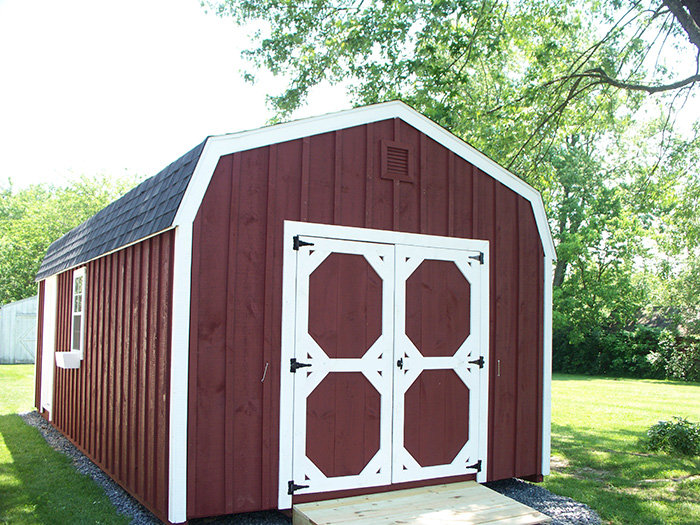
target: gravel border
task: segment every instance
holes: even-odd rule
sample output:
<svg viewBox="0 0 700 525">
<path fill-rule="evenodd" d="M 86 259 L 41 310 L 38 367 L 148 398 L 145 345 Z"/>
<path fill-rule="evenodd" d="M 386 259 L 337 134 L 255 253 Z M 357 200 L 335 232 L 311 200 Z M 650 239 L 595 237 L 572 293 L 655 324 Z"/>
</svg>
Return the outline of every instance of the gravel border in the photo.
<svg viewBox="0 0 700 525">
<path fill-rule="evenodd" d="M 602 521 L 596 512 L 586 505 L 569 498 L 554 494 L 538 485 L 513 478 L 505 480 L 485 483 L 485 486 L 524 504 L 552 518 L 551 525 L 600 525 Z"/>
<path fill-rule="evenodd" d="M 132 518 L 131 525 L 162 525 L 161 521 L 130 495 L 81 452 L 64 436 L 35 411 L 19 414 L 27 424 L 36 428 L 52 448 L 70 457 L 76 469 L 81 473 L 90 477 L 105 490 L 106 494 L 119 513 Z M 540 486 L 516 479 L 510 479 L 484 484 L 489 488 L 529 506 L 551 517 L 553 525 L 598 525 L 602 523 L 598 515 L 586 505 L 552 493 Z M 189 524 L 196 525 L 288 525 L 292 520 L 276 510 L 209 518 L 189 520 Z"/>
</svg>

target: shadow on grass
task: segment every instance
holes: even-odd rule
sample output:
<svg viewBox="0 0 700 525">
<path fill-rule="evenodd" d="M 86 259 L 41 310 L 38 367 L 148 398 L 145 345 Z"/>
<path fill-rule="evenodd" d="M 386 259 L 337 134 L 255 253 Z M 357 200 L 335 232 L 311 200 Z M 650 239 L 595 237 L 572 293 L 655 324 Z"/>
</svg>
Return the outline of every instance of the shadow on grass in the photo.
<svg viewBox="0 0 700 525">
<path fill-rule="evenodd" d="M 646 384 L 690 387 L 700 387 L 700 383 L 668 379 L 643 379 L 628 377 L 621 377 L 594 375 L 585 375 L 567 374 L 555 371 L 552 375 L 552 379 L 559 382 L 582 382 L 605 381 L 618 381 L 639 383 Z"/>
<path fill-rule="evenodd" d="M 27 425 L 19 415 L 0 415 L 0 433 L 4 442 L 5 451 L 0 452 L 4 458 L 0 466 L 0 521 L 15 524 L 33 523 L 52 524 L 81 523 L 128 523 L 124 517 L 118 515 L 101 488 L 90 479 L 76 471 L 68 457 L 52 449 L 36 429 Z"/>
<path fill-rule="evenodd" d="M 32 458 L 27 449 L 35 448 L 31 445 L 38 435 L 37 431 L 27 426 L 19 415 L 0 415 L 0 436 L 5 444 L 0 446 L 0 523 L 40 523 L 51 516 L 42 516 L 37 508 L 37 499 L 26 479 L 27 464 L 34 462 L 36 458 Z"/>
<path fill-rule="evenodd" d="M 696 523 L 700 512 L 699 491 L 690 484 L 682 485 L 686 493 L 681 498 L 693 508 L 687 508 L 687 517 L 675 516 L 673 520 L 666 521 L 667 512 L 677 512 L 680 484 L 670 489 L 670 478 L 685 474 L 690 475 L 700 473 L 700 458 L 687 458 L 648 453 L 641 440 L 646 433 L 627 430 L 602 432 L 598 429 L 583 430 L 566 425 L 553 424 L 553 454 L 565 459 L 553 467 L 553 474 L 546 482 L 547 488 L 585 503 L 597 510 L 603 518 L 616 523 L 637 523 L 641 524 L 664 523 Z M 655 480 L 660 483 L 648 483 L 647 480 Z"/>
</svg>

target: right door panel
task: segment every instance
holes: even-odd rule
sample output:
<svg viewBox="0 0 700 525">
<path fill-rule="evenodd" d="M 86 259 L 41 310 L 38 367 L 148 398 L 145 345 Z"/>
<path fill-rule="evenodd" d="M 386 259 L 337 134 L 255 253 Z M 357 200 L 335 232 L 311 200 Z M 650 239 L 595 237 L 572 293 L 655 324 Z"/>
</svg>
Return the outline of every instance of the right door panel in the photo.
<svg viewBox="0 0 700 525">
<path fill-rule="evenodd" d="M 395 356 L 397 369 L 394 375 L 393 443 L 392 482 L 401 482 L 466 474 L 480 471 L 480 438 L 482 434 L 479 423 L 482 400 L 482 382 L 486 377 L 485 362 L 482 357 L 482 313 L 487 306 L 482 299 L 483 264 L 478 254 L 458 250 L 397 245 L 395 283 Z"/>
</svg>

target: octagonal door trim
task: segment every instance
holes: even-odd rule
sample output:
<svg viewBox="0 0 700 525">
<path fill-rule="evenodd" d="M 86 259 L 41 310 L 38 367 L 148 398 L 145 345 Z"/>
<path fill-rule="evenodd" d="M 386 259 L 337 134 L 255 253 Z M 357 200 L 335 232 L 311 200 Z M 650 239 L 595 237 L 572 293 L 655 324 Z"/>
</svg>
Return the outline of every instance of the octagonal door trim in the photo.
<svg viewBox="0 0 700 525">
<path fill-rule="evenodd" d="M 390 245 L 322 238 L 309 238 L 314 245 L 298 251 L 295 336 L 295 355 L 298 363 L 305 365 L 294 374 L 294 483 L 305 487 L 303 493 L 339 490 L 388 484 L 391 480 L 391 429 L 392 394 L 394 271 L 394 247 Z M 337 332 L 333 323 L 348 323 L 364 313 L 357 311 L 358 302 L 346 298 L 372 285 L 381 290 L 363 310 L 370 319 L 357 321 L 358 333 L 336 334 L 338 341 L 312 334 L 312 326 L 320 333 L 324 321 L 329 325 L 327 331 Z M 364 324 L 378 323 L 380 327 L 367 338 L 359 332 Z M 364 389 L 363 400 L 352 398 L 360 384 Z M 364 282 L 357 276 L 364 271 L 374 277 Z M 353 377 L 355 388 L 346 392 L 348 379 Z M 331 430 L 325 433 L 311 432 L 320 426 Z M 334 267 L 335 272 L 324 271 L 328 265 Z M 313 394 L 319 389 L 325 389 L 319 397 Z M 314 320 L 313 315 L 323 316 L 322 321 Z M 371 396 L 372 402 L 362 403 L 364 399 Z M 352 303 L 342 307 L 341 302 Z M 359 375 L 366 381 L 357 381 Z M 331 401 L 332 407 L 323 406 Z M 354 349 L 355 355 L 348 357 Z"/>
<path fill-rule="evenodd" d="M 283 269 L 281 373 L 280 378 L 280 453 L 278 507 L 291 508 L 293 494 L 305 494 L 388 485 L 393 483 L 476 473 L 478 481 L 485 481 L 488 419 L 488 359 L 480 369 L 478 359 L 488 357 L 488 241 L 481 241 L 286 221 Z M 428 290 L 443 287 L 435 294 L 428 317 L 419 322 L 427 326 L 407 331 L 407 286 Z M 446 434 L 443 455 L 430 454 L 431 439 Z M 428 407 L 421 414 L 420 405 L 450 408 L 436 416 Z M 438 421 L 448 431 L 425 433 Z M 481 459 L 481 470 L 471 467 Z M 429 338 L 425 330 L 437 330 Z M 451 402 L 436 400 L 435 394 Z"/>
<path fill-rule="evenodd" d="M 483 424 L 487 413 L 487 360 L 479 361 L 480 356 L 486 357 L 488 325 L 488 304 L 484 293 L 486 265 L 474 258 L 472 253 L 459 250 L 396 245 L 395 297 L 395 358 L 401 362 L 401 367 L 394 373 L 393 440 L 393 483 L 477 473 L 478 478 L 483 478 L 486 454 L 487 425 Z M 426 305 L 436 311 L 411 322 L 422 322 L 425 333 L 421 340 L 452 339 L 443 355 L 431 355 L 407 334 L 407 308 L 411 307 L 407 292 L 409 280 L 419 267 L 435 262 L 448 264 L 432 271 L 432 281 L 428 277 L 418 284 L 424 291 Z M 409 390 L 419 390 L 418 396 L 426 398 L 435 405 L 435 393 L 429 391 L 441 386 L 445 389 L 439 401 L 442 411 L 435 420 L 434 407 L 411 411 L 407 410 L 407 398 Z M 421 448 L 429 452 L 434 448 L 447 449 L 449 456 L 431 461 L 420 458 L 417 453 Z M 467 316 L 454 320 L 455 308 L 445 304 L 449 300 L 458 303 L 468 302 Z M 417 384 L 432 374 L 428 371 L 444 371 L 438 383 L 434 386 Z M 459 277 L 448 282 L 447 274 L 450 267 L 457 269 L 451 272 Z M 415 435 L 409 436 L 415 451 L 408 444 L 407 427 Z M 453 374 L 457 379 L 450 388 L 446 384 Z M 450 330 L 460 330 L 455 337 L 450 337 Z M 459 421 L 461 413 L 465 415 L 464 421 Z M 432 290 L 440 285 L 444 290 Z M 481 459 L 480 469 L 475 467 Z"/>
</svg>

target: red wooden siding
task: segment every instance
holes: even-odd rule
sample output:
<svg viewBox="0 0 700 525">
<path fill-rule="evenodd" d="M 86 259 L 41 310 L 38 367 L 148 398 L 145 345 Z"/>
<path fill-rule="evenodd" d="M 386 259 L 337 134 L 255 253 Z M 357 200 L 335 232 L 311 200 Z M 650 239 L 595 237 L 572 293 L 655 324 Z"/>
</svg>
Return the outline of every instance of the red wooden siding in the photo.
<svg viewBox="0 0 700 525">
<path fill-rule="evenodd" d="M 35 361 L 35 406 L 41 414 L 41 394 L 42 372 L 43 339 L 44 325 L 44 321 L 45 281 L 40 281 L 38 288 L 37 324 L 37 345 Z"/>
<path fill-rule="evenodd" d="M 168 475 L 167 464 L 172 279 L 173 233 L 167 232 L 89 263 L 86 269 L 85 337 L 84 358 L 78 370 L 56 369 L 54 424 L 97 464 L 156 514 L 164 518 L 167 513 Z M 58 275 L 57 351 L 70 351 L 72 270 Z"/>
<path fill-rule="evenodd" d="M 541 472 L 543 252 L 530 203 L 398 118 L 233 154 L 220 159 L 196 220 L 194 230 L 189 408 L 188 517 L 196 517 L 277 507 L 279 395 L 282 293 L 282 248 L 283 220 L 291 220 L 489 240 L 491 258 L 489 479 L 537 475 Z M 414 156 L 412 182 L 381 177 L 381 141 L 408 145 Z"/>
</svg>

